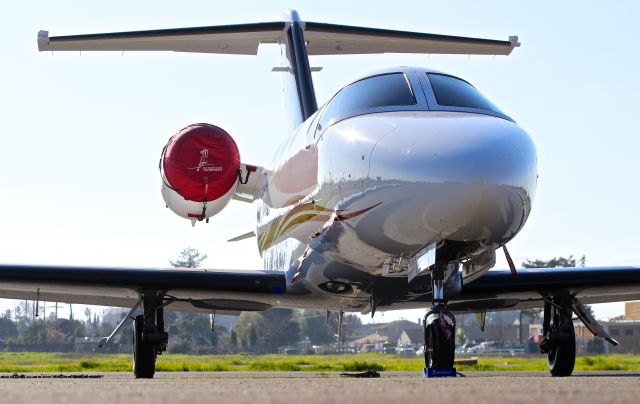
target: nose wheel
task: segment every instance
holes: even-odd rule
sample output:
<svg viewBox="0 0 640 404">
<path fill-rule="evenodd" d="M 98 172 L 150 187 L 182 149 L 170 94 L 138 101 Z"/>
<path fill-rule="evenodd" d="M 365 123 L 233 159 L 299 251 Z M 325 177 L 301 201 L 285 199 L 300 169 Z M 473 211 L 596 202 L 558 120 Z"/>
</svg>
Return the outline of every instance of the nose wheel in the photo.
<svg viewBox="0 0 640 404">
<path fill-rule="evenodd" d="M 454 315 L 446 310 L 444 298 L 444 271 L 435 269 L 432 273 L 433 283 L 433 301 L 431 310 L 425 315 L 423 323 L 424 330 L 425 350 L 425 365 L 426 369 L 453 369 L 455 356 L 455 331 L 456 323 Z"/>
<path fill-rule="evenodd" d="M 453 368 L 455 356 L 455 320 L 452 314 L 445 311 L 434 312 L 430 311 L 425 317 L 424 325 L 425 345 L 425 366 L 428 368 Z"/>
</svg>

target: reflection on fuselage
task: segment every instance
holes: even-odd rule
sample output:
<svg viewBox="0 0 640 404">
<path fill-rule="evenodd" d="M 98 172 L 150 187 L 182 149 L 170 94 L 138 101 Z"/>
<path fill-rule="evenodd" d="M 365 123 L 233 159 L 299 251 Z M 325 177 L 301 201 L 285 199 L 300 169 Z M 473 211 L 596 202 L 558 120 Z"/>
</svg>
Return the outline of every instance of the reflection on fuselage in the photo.
<svg viewBox="0 0 640 404">
<path fill-rule="evenodd" d="M 426 245 L 447 241 L 462 246 L 460 260 L 472 252 L 476 257 L 484 249 L 494 249 L 512 239 L 523 226 L 530 212 L 536 186 L 536 152 L 529 135 L 514 122 L 500 117 L 476 113 L 414 110 L 371 113 L 349 117 L 317 132 L 311 124 L 315 116 L 303 124 L 283 148 L 259 203 L 258 243 L 266 269 L 287 271 L 289 281 L 307 291 L 337 277 L 354 286 L 350 297 L 357 297 L 369 278 L 383 275 L 385 265 L 412 256 Z"/>
</svg>

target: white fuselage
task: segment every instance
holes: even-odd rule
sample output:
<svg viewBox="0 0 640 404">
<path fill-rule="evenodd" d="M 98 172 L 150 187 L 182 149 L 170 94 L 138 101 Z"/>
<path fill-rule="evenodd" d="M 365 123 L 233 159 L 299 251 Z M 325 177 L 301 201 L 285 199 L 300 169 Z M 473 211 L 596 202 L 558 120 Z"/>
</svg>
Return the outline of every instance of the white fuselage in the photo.
<svg viewBox="0 0 640 404">
<path fill-rule="evenodd" d="M 290 287 L 329 294 L 321 285 L 336 280 L 352 286 L 351 293 L 340 293 L 352 308 L 370 298 L 367 286 L 393 276 L 406 276 L 406 262 L 425 246 L 453 242 L 460 251 L 455 260 L 462 262 L 481 256 L 512 239 L 523 226 L 529 214 L 536 187 L 536 152 L 530 136 L 515 123 L 501 117 L 469 112 L 418 110 L 405 111 L 401 110 L 357 114 L 320 129 L 315 124 L 322 109 L 302 125 L 280 150 L 262 193 L 258 211 L 258 242 L 266 270 L 286 270 Z"/>
</svg>

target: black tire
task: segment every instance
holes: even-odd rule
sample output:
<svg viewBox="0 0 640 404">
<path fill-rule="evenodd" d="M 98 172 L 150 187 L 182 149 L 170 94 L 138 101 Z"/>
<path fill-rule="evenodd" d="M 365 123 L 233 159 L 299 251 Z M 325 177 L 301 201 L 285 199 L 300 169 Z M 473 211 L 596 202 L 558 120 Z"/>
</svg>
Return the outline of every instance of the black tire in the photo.
<svg viewBox="0 0 640 404">
<path fill-rule="evenodd" d="M 152 343 L 143 341 L 142 334 L 144 326 L 144 315 L 137 315 L 134 321 L 133 332 L 133 370 L 136 378 L 153 378 L 155 371 L 156 350 Z"/>
<path fill-rule="evenodd" d="M 438 319 L 435 322 L 427 326 L 425 332 L 425 363 L 427 368 L 453 368 L 455 356 L 455 328 L 448 325 L 449 329 L 449 339 L 438 323 Z"/>
<path fill-rule="evenodd" d="M 576 349 L 575 330 L 571 319 L 571 315 L 552 307 L 551 321 L 550 328 L 560 331 L 568 337 L 564 340 L 553 343 L 548 353 L 548 364 L 551 375 L 555 377 L 566 377 L 571 375 L 575 365 Z"/>
</svg>

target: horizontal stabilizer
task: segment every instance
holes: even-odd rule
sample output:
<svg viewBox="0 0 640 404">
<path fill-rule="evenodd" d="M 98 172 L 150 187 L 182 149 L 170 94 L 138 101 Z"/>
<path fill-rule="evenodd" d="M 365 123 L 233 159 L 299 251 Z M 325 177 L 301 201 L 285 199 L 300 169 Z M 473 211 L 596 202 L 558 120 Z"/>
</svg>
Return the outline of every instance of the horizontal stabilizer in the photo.
<svg viewBox="0 0 640 404">
<path fill-rule="evenodd" d="M 261 23 L 135 31 L 49 37 L 48 31 L 39 31 L 38 36 L 38 50 L 43 51 L 165 51 L 251 55 L 256 55 L 260 43 L 285 43 L 286 22 L 266 22 Z M 307 22 L 303 24 L 308 55 L 336 55 L 359 54 L 400 53 L 446 54 L 507 55 L 516 47 L 520 45 L 516 36 L 510 37 L 507 41 L 371 28 L 311 22 Z"/>
<path fill-rule="evenodd" d="M 279 43 L 285 26 L 285 22 L 275 22 L 271 23 L 262 23 L 218 26 L 182 28 L 92 34 L 49 37 L 48 31 L 39 31 L 38 36 L 38 50 L 43 51 L 165 51 L 251 55 L 256 55 L 260 43 Z"/>
</svg>

